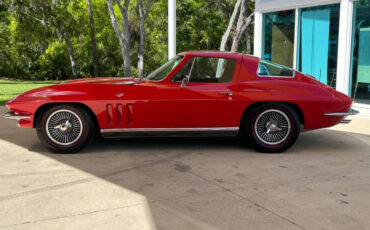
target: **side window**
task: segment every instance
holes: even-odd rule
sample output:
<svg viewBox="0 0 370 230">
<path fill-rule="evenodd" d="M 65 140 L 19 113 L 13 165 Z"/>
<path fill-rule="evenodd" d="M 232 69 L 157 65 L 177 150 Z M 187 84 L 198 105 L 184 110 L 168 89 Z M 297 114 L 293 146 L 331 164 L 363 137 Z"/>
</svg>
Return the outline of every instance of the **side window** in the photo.
<svg viewBox="0 0 370 230">
<path fill-rule="evenodd" d="M 194 57 L 184 65 L 184 67 L 177 73 L 173 79 L 173 81 L 177 82 L 181 82 L 183 78 L 188 77 L 190 82 L 196 82 L 200 83 L 202 82 L 215 83 L 230 82 L 232 79 L 236 65 L 236 61 L 233 59 L 214 58 L 206 57 Z"/>
<path fill-rule="evenodd" d="M 206 82 L 215 83 L 230 82 L 232 79 L 236 65 L 236 61 L 233 59 L 214 58 L 206 57 L 195 57 L 194 64 L 191 71 L 189 82 Z"/>
</svg>

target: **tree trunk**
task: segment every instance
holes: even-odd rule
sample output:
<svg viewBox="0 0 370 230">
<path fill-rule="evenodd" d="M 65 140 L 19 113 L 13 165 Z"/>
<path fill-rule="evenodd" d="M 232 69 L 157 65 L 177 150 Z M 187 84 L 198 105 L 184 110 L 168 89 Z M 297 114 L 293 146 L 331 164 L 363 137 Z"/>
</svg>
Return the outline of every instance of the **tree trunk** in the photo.
<svg viewBox="0 0 370 230">
<path fill-rule="evenodd" d="M 90 27 L 91 43 L 92 47 L 93 61 L 94 72 L 94 76 L 97 77 L 99 76 L 98 67 L 98 61 L 96 44 L 96 40 L 94 24 L 93 12 L 92 11 L 91 0 L 87 0 L 88 9 L 89 11 Z"/>
<path fill-rule="evenodd" d="M 249 0 L 242 0 L 241 5 L 241 7 L 237 24 L 236 32 L 234 37 L 232 46 L 231 51 L 233 52 L 237 52 L 239 48 L 241 39 L 243 35 L 247 29 L 250 24 L 252 23 L 252 19 L 254 15 L 254 13 L 253 13 L 247 17 L 246 18 L 247 12 L 247 5 Z"/>
<path fill-rule="evenodd" d="M 143 9 L 142 0 L 139 0 L 138 3 L 138 9 L 140 24 L 140 41 L 138 49 L 138 76 L 139 78 L 143 78 L 144 59 L 145 39 L 145 27 L 144 29 L 145 21 Z"/>
<path fill-rule="evenodd" d="M 251 44 L 251 38 L 252 38 L 250 29 L 247 29 L 246 34 L 246 52 L 247 54 L 251 54 L 252 53 Z"/>
<path fill-rule="evenodd" d="M 77 78 L 78 77 L 77 73 L 77 69 L 76 67 L 74 53 L 73 48 L 68 35 L 67 32 L 66 32 L 62 30 L 61 32 L 64 39 L 66 43 L 69 57 L 71 65 L 72 72 L 73 78 Z"/>
<path fill-rule="evenodd" d="M 220 48 L 220 51 L 225 51 L 226 47 L 226 44 L 228 39 L 230 35 L 231 30 L 235 21 L 237 13 L 238 13 L 240 6 L 241 0 L 237 0 L 231 17 L 227 28 L 223 36 L 222 37 Z"/>
<path fill-rule="evenodd" d="M 124 69 L 124 76 L 127 77 L 132 77 L 131 66 L 131 59 L 130 55 L 131 51 L 130 44 L 130 38 L 131 36 L 129 28 L 128 13 L 129 4 L 130 0 L 124 0 L 124 5 L 122 8 L 121 1 L 123 0 L 116 0 L 118 6 L 122 15 L 123 27 L 124 34 L 123 39 L 123 49 Z"/>
<path fill-rule="evenodd" d="M 142 0 L 139 0 L 138 3 L 138 13 L 140 21 L 140 40 L 138 50 L 138 76 L 139 78 L 143 78 L 144 76 L 144 61 L 145 43 L 145 20 L 149 10 L 151 3 L 152 0 L 148 0 L 146 9 L 144 12 Z"/>
<path fill-rule="evenodd" d="M 131 77 L 131 68 L 130 53 L 130 49 L 128 44 L 128 51 L 126 46 L 127 40 L 125 38 L 127 35 L 127 29 L 125 32 L 125 37 L 124 35 L 120 33 L 115 15 L 112 4 L 112 0 L 107 0 L 107 3 L 110 16 L 112 25 L 113 28 L 119 41 L 121 47 L 121 51 L 124 65 L 124 73 L 125 77 Z M 121 6 L 118 1 L 119 8 L 120 6 L 121 13 L 125 10 L 121 10 L 122 6 Z M 127 15 L 126 13 L 126 17 L 127 19 Z M 129 31 L 128 29 L 128 33 L 130 33 Z"/>
</svg>

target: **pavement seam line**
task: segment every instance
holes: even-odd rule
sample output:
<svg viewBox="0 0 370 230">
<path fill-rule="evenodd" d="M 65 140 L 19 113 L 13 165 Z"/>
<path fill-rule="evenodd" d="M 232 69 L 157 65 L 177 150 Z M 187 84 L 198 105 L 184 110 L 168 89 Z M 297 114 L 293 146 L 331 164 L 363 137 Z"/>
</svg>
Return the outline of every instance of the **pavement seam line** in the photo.
<svg viewBox="0 0 370 230">
<path fill-rule="evenodd" d="M 78 180 L 65 183 L 61 184 L 58 184 L 53 186 L 49 186 L 37 189 L 27 191 L 19 193 L 8 195 L 0 197 L 0 201 L 2 201 L 6 200 L 20 197 L 20 196 L 32 194 L 43 192 L 57 189 L 75 185 L 91 181 L 92 180 L 96 178 L 91 177 L 87 177 L 89 178 L 86 178 Z"/>
<path fill-rule="evenodd" d="M 74 170 L 57 170 L 55 171 L 51 171 L 35 172 L 29 172 L 17 173 L 1 174 L 0 173 L 0 177 L 10 177 L 27 176 L 40 175 L 54 173 L 61 173 L 70 172 Z"/>
<path fill-rule="evenodd" d="M 79 216 L 88 215 L 92 214 L 97 213 L 103 212 L 116 210 L 134 207 L 139 206 L 144 204 L 142 203 L 138 203 L 136 204 L 128 205 L 119 207 L 103 209 L 87 212 L 80 213 L 69 215 L 59 216 L 50 218 L 40 219 L 39 220 L 23 222 L 9 225 L 6 225 L 0 226 L 0 228 L 4 228 L 11 227 L 28 224 L 32 224 L 42 222 L 53 220 L 61 219 Z"/>
</svg>

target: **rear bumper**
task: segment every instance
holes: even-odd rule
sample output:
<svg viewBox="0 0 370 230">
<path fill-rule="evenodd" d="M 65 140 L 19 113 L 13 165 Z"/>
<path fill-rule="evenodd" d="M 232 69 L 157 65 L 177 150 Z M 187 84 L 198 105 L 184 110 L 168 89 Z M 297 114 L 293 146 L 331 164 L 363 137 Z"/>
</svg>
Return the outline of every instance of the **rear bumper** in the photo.
<svg viewBox="0 0 370 230">
<path fill-rule="evenodd" d="M 326 116 L 343 117 L 345 117 L 341 120 L 340 124 L 341 123 L 347 124 L 351 122 L 351 120 L 349 119 L 345 119 L 346 117 L 351 115 L 355 115 L 359 113 L 357 110 L 351 109 L 347 112 L 343 112 L 327 113 L 323 114 Z"/>
<path fill-rule="evenodd" d="M 3 114 L 3 118 L 10 119 L 18 120 L 31 118 L 31 115 L 23 114 L 16 114 L 16 113 L 12 111 L 8 111 L 8 112 Z"/>
</svg>

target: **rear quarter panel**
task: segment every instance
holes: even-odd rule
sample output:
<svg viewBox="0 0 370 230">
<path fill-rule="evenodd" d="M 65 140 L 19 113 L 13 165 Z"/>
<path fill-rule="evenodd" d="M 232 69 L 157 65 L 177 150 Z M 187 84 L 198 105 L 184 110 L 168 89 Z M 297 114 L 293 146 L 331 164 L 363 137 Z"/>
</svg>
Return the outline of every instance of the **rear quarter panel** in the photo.
<svg viewBox="0 0 370 230">
<path fill-rule="evenodd" d="M 244 111 L 251 105 L 255 103 L 272 102 L 292 103 L 298 106 L 302 111 L 304 118 L 304 129 L 315 129 L 333 126 L 341 121 L 344 117 L 339 117 L 325 116 L 324 113 L 335 112 L 345 112 L 349 111 L 352 101 L 349 97 L 336 91 L 328 86 L 323 85 L 315 80 L 308 77 L 296 71 L 294 78 L 274 77 L 261 77 L 257 76 L 258 58 L 249 57 L 245 59 L 239 77 L 240 80 L 238 90 L 237 99 L 237 105 L 235 108 L 235 115 L 233 119 L 235 125 L 241 121 Z"/>
</svg>

